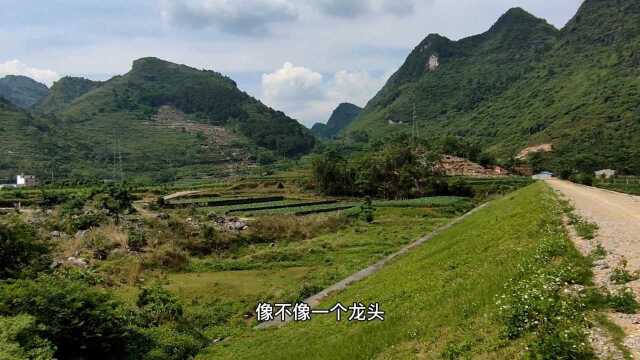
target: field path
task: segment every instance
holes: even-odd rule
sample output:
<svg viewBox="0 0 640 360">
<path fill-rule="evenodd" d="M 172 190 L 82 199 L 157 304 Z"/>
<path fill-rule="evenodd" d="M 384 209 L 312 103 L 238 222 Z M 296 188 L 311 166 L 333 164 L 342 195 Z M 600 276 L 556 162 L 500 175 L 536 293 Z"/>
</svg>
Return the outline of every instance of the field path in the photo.
<svg viewBox="0 0 640 360">
<path fill-rule="evenodd" d="M 627 270 L 631 272 L 640 270 L 640 197 L 575 184 L 565 181 L 551 180 L 547 183 L 568 198 L 574 206 L 578 214 L 589 221 L 598 224 L 599 228 L 596 238 L 590 241 L 573 237 L 577 246 L 584 254 L 589 255 L 585 249 L 593 249 L 595 244 L 600 244 L 606 249 L 608 254 L 604 260 L 596 261 L 594 269 L 594 281 L 597 286 L 605 287 L 614 291 L 626 286 L 634 291 L 637 299 L 640 299 L 640 281 L 634 281 L 624 285 L 613 284 L 610 279 L 613 269 L 622 267 L 626 260 Z M 640 358 L 640 315 L 632 314 L 609 313 L 609 318 L 624 330 L 626 335 L 624 344 L 631 352 L 634 358 Z"/>
<path fill-rule="evenodd" d="M 597 223 L 600 227 L 597 238 L 608 251 L 627 258 L 630 271 L 640 270 L 640 197 L 618 193 L 606 190 L 574 184 L 566 181 L 556 180 L 547 181 L 552 187 L 565 195 L 573 204 L 580 215 L 592 222 Z"/>
</svg>

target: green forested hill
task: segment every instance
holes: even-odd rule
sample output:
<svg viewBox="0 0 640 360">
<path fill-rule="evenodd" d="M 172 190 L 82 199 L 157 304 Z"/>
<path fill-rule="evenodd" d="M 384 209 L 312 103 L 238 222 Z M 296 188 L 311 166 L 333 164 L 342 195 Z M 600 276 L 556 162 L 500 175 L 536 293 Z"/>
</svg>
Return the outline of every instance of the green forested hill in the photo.
<svg viewBox="0 0 640 360">
<path fill-rule="evenodd" d="M 640 152 L 634 144 L 640 144 L 640 3 L 632 0 L 587 0 L 573 19 L 562 30 L 558 30 L 520 9 L 511 9 L 486 33 L 454 42 L 437 35 L 430 35 L 413 51 L 404 64 L 347 130 L 365 130 L 374 136 L 382 136 L 390 131 L 409 132 L 412 112 L 415 103 L 420 135 L 428 137 L 458 136 L 479 144 L 505 159 L 527 146 L 551 142 L 556 150 L 547 160 L 548 166 L 558 170 L 565 168 L 577 168 L 585 171 L 600 167 L 610 167 L 629 172 L 640 173 Z M 436 59 L 438 64 L 429 68 L 429 59 Z"/>
<path fill-rule="evenodd" d="M 37 146 L 48 130 L 48 125 L 40 121 L 14 105 L 4 98 L 0 97 L 0 178 L 4 179 L 15 176 L 17 172 L 24 171 L 28 171 L 34 168 L 48 168 L 46 157 Z"/>
<path fill-rule="evenodd" d="M 199 70 L 153 58 L 135 60 L 131 72 L 102 83 L 75 78 L 65 78 L 56 83 L 50 95 L 38 105 L 35 113 L 11 112 L 0 119 L 0 125 L 9 139 L 13 135 L 16 140 L 6 145 L 14 148 L 36 143 L 38 156 L 29 151 L 17 151 L 13 161 L 4 165 L 4 172 L 11 174 L 20 170 L 43 175 L 55 171 L 58 177 L 87 178 L 101 178 L 150 176 L 155 179 L 168 180 L 178 175 L 193 176 L 211 176 L 248 169 L 248 165 L 260 160 L 286 156 L 293 157 L 310 152 L 316 140 L 307 129 L 281 112 L 269 108 L 240 90 L 232 80 L 212 71 Z M 25 131 L 25 121 L 16 119 L 26 119 L 39 124 L 36 133 Z"/>
<path fill-rule="evenodd" d="M 22 108 L 29 108 L 48 95 L 49 89 L 45 85 L 25 76 L 8 75 L 3 78 L 0 78 L 0 97 L 3 97 L 10 102 L 15 105 Z"/>
<path fill-rule="evenodd" d="M 283 113 L 269 108 L 240 90 L 232 80 L 213 71 L 199 70 L 183 65 L 175 64 L 154 58 L 145 58 L 134 61 L 132 70 L 125 75 L 113 78 L 102 86 L 78 98 L 58 115 L 72 122 L 84 122 L 88 119 L 102 118 L 116 114 L 123 114 L 149 118 L 161 106 L 171 106 L 193 117 L 194 121 L 209 125 L 231 127 L 258 145 L 284 155 L 293 156 L 308 152 L 314 145 L 314 138 L 304 127 Z"/>
<path fill-rule="evenodd" d="M 355 120 L 362 111 L 362 108 L 350 103 L 342 103 L 335 109 L 327 123 L 328 124 L 316 123 L 312 129 L 312 133 L 318 137 L 323 138 L 331 138 L 335 136 L 343 129 L 350 125 L 353 120 Z"/>
<path fill-rule="evenodd" d="M 92 90 L 93 90 L 102 85 L 102 82 L 94 81 L 77 77 L 65 77 L 55 82 L 51 88 L 49 94 L 44 98 L 35 106 L 36 110 L 46 113 L 53 113 L 62 110 L 76 99 Z"/>
</svg>

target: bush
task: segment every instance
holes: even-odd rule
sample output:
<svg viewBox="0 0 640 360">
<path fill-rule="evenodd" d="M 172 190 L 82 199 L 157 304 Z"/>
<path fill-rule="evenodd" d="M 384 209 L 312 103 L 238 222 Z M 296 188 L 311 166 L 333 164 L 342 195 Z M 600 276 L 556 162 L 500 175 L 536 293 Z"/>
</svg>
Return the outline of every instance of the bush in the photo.
<svg viewBox="0 0 640 360">
<path fill-rule="evenodd" d="M 607 296 L 609 306 L 615 311 L 627 314 L 635 314 L 640 306 L 636 300 L 632 289 L 626 288 Z"/>
<path fill-rule="evenodd" d="M 145 246 L 147 246 L 147 242 L 146 235 L 143 229 L 135 229 L 130 231 L 128 235 L 128 246 L 130 250 L 139 252 L 142 251 Z"/>
<path fill-rule="evenodd" d="M 88 230 L 95 227 L 99 227 L 105 220 L 105 218 L 102 214 L 95 211 L 90 211 L 83 214 L 77 215 L 72 216 L 70 223 L 70 229 L 72 232 Z"/>
<path fill-rule="evenodd" d="M 50 262 L 50 245 L 38 239 L 34 230 L 31 226 L 20 223 L 8 225 L 0 223 L 0 279 L 13 278 L 17 277 L 26 272 L 30 273 L 34 273 L 45 268 Z"/>
<path fill-rule="evenodd" d="M 40 336 L 42 327 L 37 325 L 34 317 L 25 314 L 12 317 L 0 317 L 0 359 L 13 360 L 31 359 L 32 360 L 50 360 L 54 358 L 55 346 Z"/>
<path fill-rule="evenodd" d="M 134 198 L 129 188 L 123 185 L 110 184 L 110 185 L 104 188 L 99 196 L 97 201 L 100 208 L 108 211 L 110 215 L 118 217 L 121 214 L 125 214 L 133 212 L 134 210 L 132 205 Z"/>
<path fill-rule="evenodd" d="M 165 289 L 158 285 L 142 289 L 137 301 L 137 305 L 144 320 L 147 326 L 155 326 L 163 324 L 167 322 L 174 322 L 180 320 L 183 314 L 183 308 L 179 301 L 175 296 Z"/>
<path fill-rule="evenodd" d="M 139 357 L 144 360 L 177 360 L 192 359 L 201 349 L 207 345 L 207 340 L 198 334 L 188 331 L 181 331 L 172 326 L 167 325 L 163 326 L 139 330 L 149 341 L 149 352 Z"/>
<path fill-rule="evenodd" d="M 105 236 L 105 235 L 97 233 L 90 233 L 83 238 L 82 242 L 82 246 L 92 252 L 95 259 L 101 260 L 105 260 L 109 255 L 111 251 L 119 246 Z"/>
<path fill-rule="evenodd" d="M 109 293 L 94 289 L 82 283 L 49 276 L 45 276 L 35 280 L 17 280 L 17 281 L 0 285 L 0 316 L 16 316 L 22 314 L 27 314 L 35 318 L 37 326 L 41 328 L 40 335 L 57 347 L 56 357 L 61 359 L 80 358 L 96 359 L 113 358 L 124 358 L 129 349 L 128 339 L 134 337 L 128 328 L 123 309 Z"/>
<path fill-rule="evenodd" d="M 619 285 L 623 285 L 628 283 L 632 281 L 638 280 L 639 277 L 635 274 L 631 274 L 627 269 L 623 267 L 621 267 L 613 269 L 610 279 L 613 283 Z"/>
<path fill-rule="evenodd" d="M 188 265 L 189 261 L 188 255 L 186 252 L 172 244 L 165 244 L 147 254 L 145 258 L 145 265 L 152 267 L 158 267 L 173 270 L 182 270 Z"/>
</svg>

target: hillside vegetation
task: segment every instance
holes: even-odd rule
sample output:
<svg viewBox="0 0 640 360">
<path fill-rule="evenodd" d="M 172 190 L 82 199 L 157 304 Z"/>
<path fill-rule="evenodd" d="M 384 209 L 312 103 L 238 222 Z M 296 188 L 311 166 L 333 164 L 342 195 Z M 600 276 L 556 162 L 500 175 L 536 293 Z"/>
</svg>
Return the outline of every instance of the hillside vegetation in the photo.
<svg viewBox="0 0 640 360">
<path fill-rule="evenodd" d="M 292 156 L 308 152 L 314 143 L 314 139 L 301 125 L 281 112 L 268 108 L 239 89 L 234 81 L 216 72 L 196 69 L 183 65 L 175 64 L 154 58 L 144 58 L 135 61 L 131 71 L 125 75 L 113 78 L 102 86 L 82 96 L 61 112 L 60 116 L 72 122 L 82 122 L 107 117 L 115 117 L 119 114 L 144 117 L 153 114 L 155 110 L 164 105 L 170 105 L 183 112 L 193 116 L 194 121 L 210 125 L 227 126 L 236 130 L 259 146 L 275 151 L 280 154 Z"/>
<path fill-rule="evenodd" d="M 311 130 L 314 135 L 321 138 L 333 138 L 343 129 L 350 125 L 352 121 L 356 119 L 362 111 L 362 108 L 350 103 L 342 103 L 334 110 L 330 118 L 326 124 L 316 123 Z"/>
<path fill-rule="evenodd" d="M 38 102 L 35 107 L 37 111 L 47 113 L 52 113 L 63 110 L 67 106 L 71 104 L 76 99 L 94 89 L 102 85 L 102 82 L 94 81 L 77 77 L 65 77 L 55 82 L 47 96 Z"/>
<path fill-rule="evenodd" d="M 12 140 L 2 144 L 14 156 L 6 160 L 2 170 L 9 175 L 24 171 L 49 178 L 53 170 L 55 177 L 87 180 L 135 178 L 159 181 L 169 181 L 182 176 L 208 177 L 248 171 L 256 162 L 265 163 L 287 157 L 297 157 L 309 152 L 315 144 L 315 138 L 307 129 L 283 113 L 269 108 L 240 90 L 232 80 L 213 71 L 199 70 L 153 58 L 144 58 L 134 62 L 132 70 L 126 74 L 101 83 L 78 78 L 63 78 L 54 85 L 50 94 L 38 104 L 33 115 L 13 109 L 3 117 L 8 123 L 0 123 L 4 136 Z M 38 155 L 20 149 L 38 143 Z M 18 124 L 14 118 L 30 119 Z"/>
<path fill-rule="evenodd" d="M 509 10 L 488 32 L 455 42 L 433 33 L 414 49 L 404 64 L 367 106 L 361 116 L 349 127 L 348 131 L 362 130 L 379 139 L 390 132 L 411 132 L 411 115 L 415 104 L 420 134 L 432 137 L 457 136 L 479 144 L 504 160 L 513 156 L 528 145 L 554 143 L 555 153 L 547 162 L 547 166 L 559 171 L 564 168 L 577 168 L 582 171 L 610 167 L 627 172 L 640 172 L 637 144 L 640 139 L 640 87 L 638 67 L 640 63 L 640 4 L 632 0 L 587 0 L 573 19 L 561 31 L 519 8 Z M 438 61 L 429 66 L 432 57 Z"/>
<path fill-rule="evenodd" d="M 35 105 L 39 101 L 48 95 L 49 89 L 44 85 L 28 77 L 22 76 L 9 75 L 3 78 L 0 78 L 0 97 L 3 97 L 15 105 L 21 108 L 29 108 Z"/>
</svg>

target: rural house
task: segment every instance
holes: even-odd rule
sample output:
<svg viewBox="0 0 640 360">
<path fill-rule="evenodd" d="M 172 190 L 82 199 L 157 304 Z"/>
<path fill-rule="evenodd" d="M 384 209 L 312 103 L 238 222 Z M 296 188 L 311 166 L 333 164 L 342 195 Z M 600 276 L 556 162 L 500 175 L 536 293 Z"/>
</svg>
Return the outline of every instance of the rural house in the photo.
<svg viewBox="0 0 640 360">
<path fill-rule="evenodd" d="M 616 171 L 611 169 L 603 169 L 605 170 L 600 170 L 595 172 L 595 176 L 600 179 L 609 179 L 615 176 L 616 175 Z"/>
</svg>

